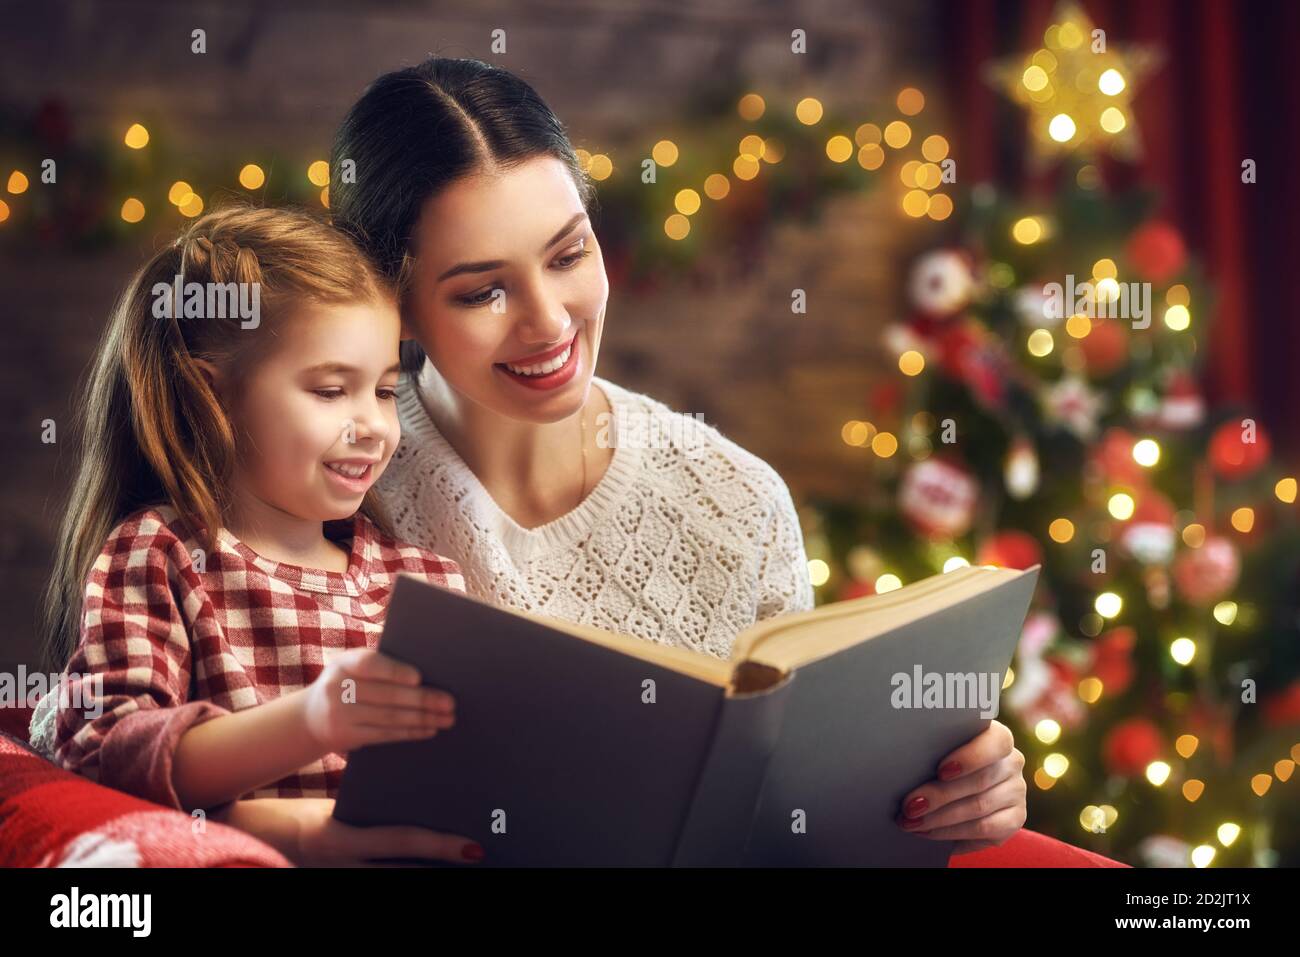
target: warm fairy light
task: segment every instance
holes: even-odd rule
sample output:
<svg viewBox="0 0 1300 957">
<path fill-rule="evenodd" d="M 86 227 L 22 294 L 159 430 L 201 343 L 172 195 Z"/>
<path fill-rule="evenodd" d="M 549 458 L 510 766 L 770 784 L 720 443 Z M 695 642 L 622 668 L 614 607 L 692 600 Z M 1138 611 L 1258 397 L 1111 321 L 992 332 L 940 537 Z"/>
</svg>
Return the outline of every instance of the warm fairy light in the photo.
<svg viewBox="0 0 1300 957">
<path fill-rule="evenodd" d="M 1181 536 L 1185 544 L 1191 548 L 1199 548 L 1204 543 L 1206 536 L 1206 531 L 1204 526 L 1198 523 L 1191 523 L 1184 528 Z"/>
<path fill-rule="evenodd" d="M 875 430 L 870 423 L 857 420 L 850 420 L 843 425 L 841 432 L 843 441 L 850 446 L 859 447 L 867 445 L 870 441 Z"/>
<path fill-rule="evenodd" d="M 831 162 L 842 163 L 850 159 L 854 153 L 854 144 L 846 135 L 835 135 L 828 140 L 826 146 L 826 153 Z"/>
<path fill-rule="evenodd" d="M 704 183 L 704 192 L 710 199 L 720 200 L 726 197 L 730 190 L 730 180 L 722 173 L 713 173 L 708 176 Z"/>
<path fill-rule="evenodd" d="M 896 453 L 898 446 L 898 440 L 891 432 L 883 431 L 876 434 L 871 441 L 871 447 L 874 453 L 882 458 L 888 458 Z"/>
<path fill-rule="evenodd" d="M 1163 785 L 1167 780 L 1172 770 L 1169 764 L 1163 761 L 1153 761 L 1146 766 L 1145 775 L 1149 782 L 1158 787 Z"/>
<path fill-rule="evenodd" d="M 886 127 L 883 134 L 886 144 L 892 148 L 898 149 L 907 145 L 910 141 L 912 134 L 911 127 L 905 122 L 898 119 L 889 123 Z"/>
<path fill-rule="evenodd" d="M 1024 72 L 1022 76 L 1022 82 L 1026 89 L 1032 92 L 1038 92 L 1043 90 L 1048 85 L 1049 79 L 1045 70 L 1040 66 L 1036 64 L 1031 64 Z"/>
<path fill-rule="evenodd" d="M 1052 778 L 1042 767 L 1035 769 L 1034 776 L 1034 781 L 1036 786 L 1043 790 L 1048 790 L 1055 785 L 1056 779 Z"/>
<path fill-rule="evenodd" d="M 202 199 L 197 193 L 191 192 L 178 206 L 179 211 L 185 216 L 189 218 L 197 217 L 203 211 L 204 203 Z"/>
<path fill-rule="evenodd" d="M 135 123 L 130 126 L 125 133 L 124 140 L 125 145 L 133 149 L 141 149 L 148 144 L 150 138 L 147 129 L 139 123 Z"/>
<path fill-rule="evenodd" d="M 1113 592 L 1103 592 L 1096 597 L 1094 607 L 1096 611 L 1102 618 L 1109 619 L 1117 617 L 1122 609 L 1123 602 L 1121 596 Z"/>
<path fill-rule="evenodd" d="M 651 152 L 652 158 L 658 166 L 669 167 L 676 163 L 679 157 L 679 149 L 673 141 L 665 139 L 654 144 Z"/>
<path fill-rule="evenodd" d="M 758 174 L 760 167 L 759 160 L 749 154 L 740 154 L 733 162 L 733 172 L 737 178 L 747 181 L 755 178 Z"/>
<path fill-rule="evenodd" d="M 896 104 L 900 112 L 908 116 L 915 116 L 923 110 L 925 103 L 925 98 L 921 91 L 913 87 L 907 87 L 900 91 L 896 99 Z"/>
<path fill-rule="evenodd" d="M 608 178 L 612 173 L 613 167 L 611 159 L 605 153 L 592 154 L 587 171 L 594 180 L 602 181 Z"/>
<path fill-rule="evenodd" d="M 1123 76 L 1115 68 L 1109 68 L 1102 73 L 1098 79 L 1098 88 L 1103 95 L 1112 96 L 1117 95 L 1125 89 L 1126 83 Z"/>
<path fill-rule="evenodd" d="M 329 187 L 327 186 L 322 188 L 319 194 L 319 200 L 324 208 L 329 208 Z"/>
<path fill-rule="evenodd" d="M 1088 704 L 1094 704 L 1101 698 L 1104 688 L 1102 681 L 1093 675 L 1084 679 L 1079 683 L 1078 690 L 1078 694 L 1081 700 Z"/>
<path fill-rule="evenodd" d="M 955 556 L 946 560 L 942 569 L 944 573 L 948 573 L 964 567 L 969 567 L 970 563 L 966 558 L 959 556 Z"/>
<path fill-rule="evenodd" d="M 1170 644 L 1170 655 L 1178 664 L 1186 666 L 1193 660 L 1196 650 L 1196 644 L 1192 639 L 1185 637 L 1179 637 Z"/>
<path fill-rule="evenodd" d="M 1235 622 L 1238 612 L 1238 606 L 1236 602 L 1232 601 L 1224 601 L 1216 604 L 1212 613 L 1214 618 L 1221 624 L 1225 626 L 1230 626 Z"/>
<path fill-rule="evenodd" d="M 808 97 L 799 101 L 795 109 L 797 120 L 806 125 L 813 125 L 820 121 L 824 112 L 820 101 L 812 97 Z"/>
<path fill-rule="evenodd" d="M 10 194 L 17 195 L 21 194 L 27 190 L 29 185 L 28 177 L 21 170 L 14 170 L 10 175 L 7 182 L 7 189 Z"/>
<path fill-rule="evenodd" d="M 1110 514 L 1117 520 L 1125 521 L 1132 517 L 1135 510 L 1135 502 L 1132 496 L 1125 492 L 1117 492 L 1109 498 L 1107 507 Z"/>
<path fill-rule="evenodd" d="M 259 188 L 264 184 L 266 176 L 263 170 L 257 164 L 247 164 L 240 171 L 238 175 L 238 179 L 242 187 L 250 190 Z"/>
<path fill-rule="evenodd" d="M 868 122 L 859 126 L 855 132 L 854 139 L 855 143 L 860 147 L 870 144 L 879 144 L 882 139 L 882 132 L 880 128 L 877 124 Z"/>
<path fill-rule="evenodd" d="M 1253 776 L 1250 783 L 1251 790 L 1258 796 L 1262 797 L 1267 793 L 1271 786 L 1272 782 L 1272 777 L 1266 773 L 1260 773 Z"/>
<path fill-rule="evenodd" d="M 1051 744 L 1060 738 L 1061 731 L 1061 727 L 1059 723 L 1053 719 L 1049 718 L 1043 718 L 1035 725 L 1034 732 L 1038 740 L 1046 744 Z"/>
<path fill-rule="evenodd" d="M 899 174 L 900 182 L 905 186 L 909 188 L 917 188 L 919 185 L 917 181 L 917 171 L 921 165 L 920 161 L 914 159 L 906 162 L 899 168 Z"/>
<path fill-rule="evenodd" d="M 1059 779 L 1065 774 L 1069 766 L 1069 759 L 1063 754 L 1054 752 L 1045 756 L 1043 762 L 1043 770 L 1054 779 Z"/>
<path fill-rule="evenodd" d="M 1225 847 L 1231 846 L 1239 836 L 1241 832 L 1240 826 L 1232 822 L 1225 822 L 1217 828 L 1216 835 L 1220 843 Z"/>
<path fill-rule="evenodd" d="M 1066 518 L 1057 518 L 1050 523 L 1048 531 L 1050 538 L 1055 542 L 1062 544 L 1067 543 L 1072 540 L 1075 530 L 1073 522 Z"/>
<path fill-rule="evenodd" d="M 1013 684 L 1015 680 L 1015 673 L 1013 668 L 1008 667 L 1002 686 L 1002 690 L 1005 690 Z"/>
<path fill-rule="evenodd" d="M 926 192 L 920 189 L 912 189 L 905 194 L 902 200 L 902 208 L 907 215 L 916 218 L 925 215 L 929 208 L 930 198 Z"/>
<path fill-rule="evenodd" d="M 1100 807 L 1089 805 L 1081 811 L 1079 819 L 1082 827 L 1091 833 L 1103 833 L 1106 827 L 1105 818 L 1105 813 Z"/>
<path fill-rule="evenodd" d="M 862 146 L 858 153 L 858 162 L 861 167 L 870 171 L 876 170 L 883 164 L 885 156 L 884 150 L 878 145 L 873 143 L 869 143 Z"/>
<path fill-rule="evenodd" d="M 916 173 L 916 180 L 919 187 L 926 190 L 932 190 L 938 187 L 942 181 L 942 174 L 939 167 L 934 163 L 928 162 L 920 165 Z"/>
<path fill-rule="evenodd" d="M 666 234 L 670 239 L 677 240 L 683 239 L 690 233 L 690 223 L 687 217 L 679 213 L 674 213 L 665 219 L 664 229 Z"/>
<path fill-rule="evenodd" d="M 762 137 L 755 134 L 749 134 L 741 139 L 738 146 L 738 153 L 744 155 L 748 155 L 758 159 L 762 159 L 766 148 L 765 143 Z"/>
<path fill-rule="evenodd" d="M 829 579 L 830 571 L 828 564 L 824 561 L 820 559 L 811 559 L 807 563 L 809 577 L 811 582 L 814 587 L 819 587 L 824 584 Z"/>
<path fill-rule="evenodd" d="M 1274 492 L 1277 498 L 1282 502 L 1287 504 L 1291 504 L 1295 502 L 1297 497 L 1297 479 L 1293 477 L 1286 477 L 1281 479 L 1276 483 Z"/>
<path fill-rule="evenodd" d="M 1296 763 L 1287 757 L 1276 762 L 1274 766 L 1274 773 L 1277 778 L 1284 783 L 1288 781 L 1294 772 L 1296 767 Z"/>
<path fill-rule="evenodd" d="M 741 97 L 738 103 L 738 112 L 742 119 L 751 122 L 758 120 L 764 114 L 766 106 L 763 97 L 755 93 L 748 93 Z"/>
<path fill-rule="evenodd" d="M 685 215 L 691 215 L 698 211 L 701 205 L 701 199 L 699 194 L 695 189 L 685 188 L 677 192 L 674 200 L 674 204 L 677 211 Z"/>
<path fill-rule="evenodd" d="M 1255 517 L 1254 510 L 1249 507 L 1239 507 L 1232 512 L 1231 517 L 1231 523 L 1234 529 L 1244 534 L 1250 532 L 1253 528 Z"/>
<path fill-rule="evenodd" d="M 785 152 L 784 147 L 778 139 L 774 137 L 769 137 L 763 140 L 760 152 L 760 159 L 770 164 L 776 164 L 783 158 Z"/>
<path fill-rule="evenodd" d="M 902 582 L 899 577 L 891 573 L 886 573 L 879 576 L 875 582 L 875 590 L 877 594 L 882 594 L 902 587 Z"/>
<path fill-rule="evenodd" d="M 1164 321 L 1167 327 L 1175 331 L 1184 331 L 1190 326 L 1190 314 L 1188 308 L 1184 305 L 1177 304 L 1169 306 L 1164 315 Z"/>
<path fill-rule="evenodd" d="M 1094 264 L 1092 272 L 1093 276 L 1098 279 L 1115 279 L 1117 276 L 1117 267 L 1113 260 L 1109 258 L 1104 258 L 1099 260 Z"/>
<path fill-rule="evenodd" d="M 125 200 L 121 208 L 120 216 L 126 223 L 136 223 L 141 221 L 145 214 L 145 208 L 142 202 L 138 198 L 132 197 Z"/>
<path fill-rule="evenodd" d="M 1068 334 L 1072 337 L 1078 339 L 1086 338 L 1092 332 L 1092 320 L 1086 315 L 1082 313 L 1075 313 L 1066 320 L 1065 327 Z"/>
<path fill-rule="evenodd" d="M 908 350 L 901 354 L 898 361 L 899 368 L 902 373 L 909 376 L 915 376 L 919 374 L 924 370 L 925 364 L 924 356 L 919 352 L 915 350 Z"/>
<path fill-rule="evenodd" d="M 1112 302 L 1118 299 L 1120 292 L 1120 288 L 1116 279 L 1112 277 L 1107 277 L 1099 280 L 1096 284 L 1095 291 L 1095 295 L 1098 302 Z"/>
<path fill-rule="evenodd" d="M 953 210 L 953 203 L 950 197 L 945 194 L 936 194 L 931 197 L 927 215 L 932 219 L 936 221 L 941 221 L 947 219 L 951 214 Z"/>
<path fill-rule="evenodd" d="M 575 155 L 578 161 L 580 167 L 583 172 L 588 172 L 591 157 L 591 153 L 582 147 L 575 150 Z"/>
<path fill-rule="evenodd" d="M 1191 860 L 1194 866 L 1198 868 L 1206 868 L 1212 863 L 1216 854 L 1215 848 L 1209 845 L 1199 845 L 1191 851 Z"/>
<path fill-rule="evenodd" d="M 9 217 L 10 213 L 10 209 L 7 203 L 0 199 L 0 223 L 5 222 Z"/>
<path fill-rule="evenodd" d="M 1050 354 L 1054 348 L 1054 338 L 1049 330 L 1040 328 L 1032 331 L 1027 340 L 1027 348 L 1031 355 L 1041 358 Z"/>
<path fill-rule="evenodd" d="M 1121 132 L 1128 123 L 1122 110 L 1112 106 L 1104 110 L 1099 119 L 1099 124 L 1104 131 L 1113 134 Z"/>
<path fill-rule="evenodd" d="M 178 206 L 185 202 L 193 191 L 192 187 L 186 181 L 176 181 L 170 188 L 168 194 L 168 199 L 170 203 Z"/>
<path fill-rule="evenodd" d="M 1194 734 L 1183 734 L 1178 737 L 1175 742 L 1175 748 L 1179 755 L 1184 758 L 1190 758 L 1196 751 L 1199 745 L 1199 740 Z"/>
<path fill-rule="evenodd" d="M 1158 442 L 1152 439 L 1143 439 L 1135 443 L 1132 452 L 1133 458 L 1139 465 L 1149 468 L 1157 464 L 1160 458 L 1161 450 Z"/>
<path fill-rule="evenodd" d="M 318 187 L 324 187 L 329 184 L 330 172 L 328 161 L 323 160 L 318 160 L 311 163 L 307 170 L 307 175 L 309 182 Z"/>
<path fill-rule="evenodd" d="M 1206 786 L 1202 780 L 1193 778 L 1188 780 L 1183 783 L 1181 790 L 1183 797 L 1190 803 L 1194 803 L 1203 795 Z"/>
<path fill-rule="evenodd" d="M 1175 284 L 1166 291 L 1165 300 L 1168 305 L 1175 305 L 1190 306 L 1190 294 L 1186 285 L 1182 284 Z"/>
<path fill-rule="evenodd" d="M 1048 132 L 1049 136 L 1054 140 L 1061 143 L 1069 142 L 1075 135 L 1077 129 L 1074 121 L 1068 114 L 1058 114 L 1049 121 Z"/>
<path fill-rule="evenodd" d="M 1030 245 L 1040 240 L 1043 235 L 1043 229 L 1041 221 L 1037 217 L 1029 216 L 1017 220 L 1012 227 L 1012 236 L 1018 242 L 1024 245 Z"/>
<path fill-rule="evenodd" d="M 949 144 L 945 137 L 938 134 L 932 134 L 922 142 L 921 151 L 924 158 L 931 163 L 939 163 L 947 157 L 950 149 Z"/>
</svg>

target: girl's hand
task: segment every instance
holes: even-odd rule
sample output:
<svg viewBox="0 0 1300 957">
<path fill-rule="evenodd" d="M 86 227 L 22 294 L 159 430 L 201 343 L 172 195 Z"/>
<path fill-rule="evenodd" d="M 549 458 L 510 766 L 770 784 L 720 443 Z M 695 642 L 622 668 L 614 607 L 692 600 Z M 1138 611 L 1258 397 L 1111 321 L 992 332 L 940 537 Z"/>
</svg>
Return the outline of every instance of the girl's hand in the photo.
<svg viewBox="0 0 1300 957">
<path fill-rule="evenodd" d="M 909 832 L 937 840 L 955 840 L 954 855 L 1003 844 L 1023 826 L 1027 816 L 1026 801 L 1027 787 L 1023 777 L 1024 755 L 1014 747 L 1013 733 L 1004 725 L 994 719 L 983 732 L 945 757 L 939 764 L 939 779 L 920 786 L 904 798 L 898 824 Z"/>
<path fill-rule="evenodd" d="M 356 647 L 335 655 L 314 682 L 303 691 L 302 717 L 307 731 L 323 753 L 343 752 L 374 743 L 430 737 L 454 724 L 454 698 L 445 692 L 422 687 L 418 669 L 372 649 Z"/>
<path fill-rule="evenodd" d="M 443 860 L 470 863 L 483 859 L 482 846 L 463 837 L 441 833 L 417 826 L 385 826 L 357 827 L 343 823 L 332 816 L 335 803 L 333 799 L 301 798 L 267 798 L 234 801 L 214 815 L 215 819 L 246 832 L 270 845 L 299 866 L 367 866 L 382 858 Z"/>
</svg>

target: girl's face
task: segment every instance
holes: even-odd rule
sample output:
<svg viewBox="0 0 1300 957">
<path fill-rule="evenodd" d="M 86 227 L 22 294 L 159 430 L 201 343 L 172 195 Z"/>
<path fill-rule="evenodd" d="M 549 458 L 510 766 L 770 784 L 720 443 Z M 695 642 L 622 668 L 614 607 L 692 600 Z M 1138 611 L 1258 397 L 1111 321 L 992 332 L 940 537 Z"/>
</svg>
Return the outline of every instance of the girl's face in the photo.
<svg viewBox="0 0 1300 957">
<path fill-rule="evenodd" d="M 424 204 L 412 242 L 415 267 L 403 318 L 407 333 L 418 341 L 450 387 L 469 400 L 511 418 L 544 423 L 566 418 L 582 406 L 596 364 L 609 288 L 600 249 L 568 168 L 556 158 L 543 155 L 511 169 L 463 177 Z"/>
<path fill-rule="evenodd" d="M 323 521 L 345 518 L 357 512 L 364 495 L 386 468 L 400 436 L 395 398 L 399 372 L 400 317 L 395 303 L 378 302 L 348 305 L 306 305 L 280 325 L 275 336 L 266 337 L 271 352 L 258 357 L 230 400 L 238 450 L 236 493 L 252 495 L 273 508 L 298 518 Z"/>
</svg>

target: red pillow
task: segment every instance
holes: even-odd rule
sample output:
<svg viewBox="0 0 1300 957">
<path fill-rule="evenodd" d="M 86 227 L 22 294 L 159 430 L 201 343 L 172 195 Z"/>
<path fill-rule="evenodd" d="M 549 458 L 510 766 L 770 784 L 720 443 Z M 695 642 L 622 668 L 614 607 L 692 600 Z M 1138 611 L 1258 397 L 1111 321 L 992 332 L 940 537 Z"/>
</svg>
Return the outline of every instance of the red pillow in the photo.
<svg viewBox="0 0 1300 957">
<path fill-rule="evenodd" d="M 18 738 L 0 732 L 0 866 L 15 867 L 91 866 L 96 867 L 214 867 L 239 866 L 284 867 L 293 866 L 281 853 L 250 835 L 217 822 L 193 820 L 189 815 L 103 786 L 57 767 Z"/>
</svg>

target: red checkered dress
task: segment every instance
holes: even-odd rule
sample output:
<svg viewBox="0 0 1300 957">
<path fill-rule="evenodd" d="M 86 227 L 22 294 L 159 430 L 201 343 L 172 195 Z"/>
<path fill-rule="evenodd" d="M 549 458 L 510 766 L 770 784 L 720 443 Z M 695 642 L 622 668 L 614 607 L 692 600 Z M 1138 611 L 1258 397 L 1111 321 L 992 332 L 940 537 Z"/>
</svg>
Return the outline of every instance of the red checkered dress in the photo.
<svg viewBox="0 0 1300 957">
<path fill-rule="evenodd" d="M 347 573 L 288 566 L 259 556 L 223 528 L 214 554 L 205 554 L 169 505 L 134 513 L 114 529 L 93 566 L 85 592 L 80 646 L 65 670 L 69 692 L 57 717 L 55 762 L 105 784 L 172 807 L 181 807 L 171 781 L 172 757 L 183 731 L 210 718 L 251 707 L 311 684 L 323 670 L 326 656 L 348 648 L 377 646 L 391 590 L 398 573 L 411 573 L 446 587 L 465 590 L 459 566 L 452 560 L 387 537 L 364 515 L 326 528 L 352 540 Z M 282 779 L 242 797 L 335 797 L 346 761 L 333 752 Z M 85 675 L 102 676 L 102 714 L 91 718 L 97 690 Z"/>
</svg>

